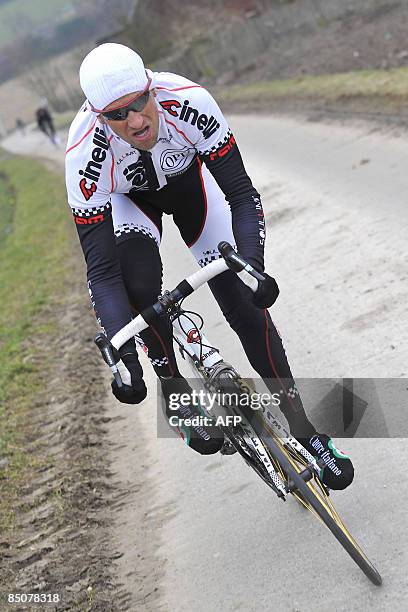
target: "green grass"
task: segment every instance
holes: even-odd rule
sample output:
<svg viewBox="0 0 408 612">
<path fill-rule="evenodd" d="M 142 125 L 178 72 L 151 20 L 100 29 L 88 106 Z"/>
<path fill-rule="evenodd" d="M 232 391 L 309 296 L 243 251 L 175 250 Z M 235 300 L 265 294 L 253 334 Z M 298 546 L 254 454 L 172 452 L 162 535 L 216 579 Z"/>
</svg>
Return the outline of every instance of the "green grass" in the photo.
<svg viewBox="0 0 408 612">
<path fill-rule="evenodd" d="M 26 31 L 30 24 L 35 27 L 60 21 L 71 9 L 69 0 L 12 0 L 0 6 L 0 45 L 11 43 L 18 32 L 18 24 L 21 23 L 23 33 Z"/>
<path fill-rule="evenodd" d="M 6 176 L 0 170 L 0 246 L 8 236 L 12 229 L 13 207 L 14 195 L 11 189 Z"/>
<path fill-rule="evenodd" d="M 56 328 L 52 318 L 52 308 L 57 302 L 63 291 L 63 284 L 67 272 L 68 246 L 70 238 L 70 224 L 65 201 L 65 188 L 62 180 L 31 159 L 16 157 L 0 162 L 1 225 L 0 232 L 0 408 L 0 460 L 5 458 L 8 463 L 0 472 L 2 494 L 0 498 L 0 530 L 12 526 L 12 502 L 17 490 L 30 466 L 36 465 L 36 453 L 27 453 L 25 436 L 30 417 L 30 409 L 41 391 L 42 371 L 48 365 L 47 341 Z M 7 227 L 7 232 L 2 231 L 4 219 Z"/>
<path fill-rule="evenodd" d="M 233 86 L 218 92 L 218 98 L 225 104 L 232 103 L 257 104 L 263 102 L 283 102 L 289 99 L 308 100 L 319 99 L 329 103 L 338 103 L 354 99 L 364 99 L 381 100 L 385 105 L 390 104 L 401 108 L 405 106 L 408 94 L 408 67 L 388 70 L 366 70 L 326 75 L 309 76 L 293 79 L 256 82 L 248 85 L 241 85 Z"/>
</svg>

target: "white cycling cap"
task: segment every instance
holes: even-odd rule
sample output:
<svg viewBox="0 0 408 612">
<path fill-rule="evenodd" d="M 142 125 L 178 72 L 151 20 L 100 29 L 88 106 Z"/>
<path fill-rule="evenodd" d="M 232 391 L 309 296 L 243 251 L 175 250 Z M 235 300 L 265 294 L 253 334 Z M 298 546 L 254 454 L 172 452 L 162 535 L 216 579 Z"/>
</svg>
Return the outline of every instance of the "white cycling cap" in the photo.
<svg viewBox="0 0 408 612">
<path fill-rule="evenodd" d="M 101 110 L 116 100 L 127 94 L 145 90 L 148 84 L 148 78 L 143 61 L 137 53 L 128 47 L 115 43 L 105 43 L 93 49 L 84 59 L 80 67 L 79 75 L 81 87 L 87 99 L 95 109 Z"/>
</svg>

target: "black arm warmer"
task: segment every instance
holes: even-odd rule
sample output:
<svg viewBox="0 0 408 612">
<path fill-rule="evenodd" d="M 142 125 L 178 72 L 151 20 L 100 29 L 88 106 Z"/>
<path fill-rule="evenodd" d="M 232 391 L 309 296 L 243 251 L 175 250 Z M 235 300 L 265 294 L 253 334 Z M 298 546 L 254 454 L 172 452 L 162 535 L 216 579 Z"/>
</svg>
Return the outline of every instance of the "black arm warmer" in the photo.
<svg viewBox="0 0 408 612">
<path fill-rule="evenodd" d="M 98 320 L 105 330 L 108 338 L 112 337 L 117 331 L 131 320 L 131 312 L 127 294 L 123 281 L 119 262 L 116 252 L 116 248 L 111 211 L 104 215 L 103 220 L 89 224 L 89 219 L 82 217 L 80 219 L 76 218 L 78 234 L 85 258 L 87 266 L 88 285 L 93 307 Z M 134 347 L 133 340 L 130 345 Z"/>
</svg>

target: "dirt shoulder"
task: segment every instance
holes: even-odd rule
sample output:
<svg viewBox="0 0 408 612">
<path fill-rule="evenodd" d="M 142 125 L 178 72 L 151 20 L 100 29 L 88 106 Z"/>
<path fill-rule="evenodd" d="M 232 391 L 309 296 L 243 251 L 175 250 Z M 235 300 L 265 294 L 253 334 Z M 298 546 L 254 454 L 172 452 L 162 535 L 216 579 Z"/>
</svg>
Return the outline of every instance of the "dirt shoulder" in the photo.
<svg viewBox="0 0 408 612">
<path fill-rule="evenodd" d="M 29 415 L 24 424 L 24 451 L 35 459 L 23 485 L 18 488 L 17 501 L 13 509 L 13 531 L 3 534 L 0 545 L 3 558 L 1 582 L 3 592 L 60 594 L 61 602 L 56 605 L 50 605 L 50 609 L 61 610 L 85 609 L 106 610 L 124 609 L 123 605 L 113 606 L 111 594 L 119 590 L 115 582 L 113 560 L 120 554 L 112 548 L 108 533 L 110 524 L 108 511 L 112 487 L 109 481 L 109 467 L 103 442 L 108 419 L 104 405 L 105 389 L 101 384 L 100 373 L 101 365 L 92 347 L 92 336 L 95 324 L 84 294 L 83 265 L 78 256 L 76 246 L 72 243 L 72 269 L 80 272 L 67 279 L 63 294 L 59 296 L 59 305 L 42 311 L 38 316 L 38 323 L 56 323 L 55 333 L 46 337 L 27 339 L 31 349 L 35 346 L 38 356 L 38 365 L 46 370 L 41 373 L 42 389 L 32 403 Z"/>
<path fill-rule="evenodd" d="M 3 530 L 0 537 L 0 610 L 29 610 L 31 605 L 8 605 L 7 593 L 59 594 L 61 600 L 47 605 L 48 610 L 146 610 L 150 600 L 158 602 L 157 582 L 160 566 L 154 554 L 157 547 L 154 531 L 137 529 L 155 496 L 150 483 L 141 481 L 136 491 L 122 480 L 122 471 L 116 460 L 121 453 L 120 434 L 124 418 L 111 398 L 106 368 L 91 342 L 97 328 L 86 290 L 84 262 L 73 227 L 69 226 L 64 241 L 67 273 L 55 290 L 50 303 L 44 303 L 35 313 L 35 329 L 43 331 L 37 335 L 28 335 L 22 346 L 37 384 L 27 399 L 27 406 L 17 421 L 18 410 L 15 398 L 5 398 L 5 415 L 10 431 L 18 426 L 13 446 L 19 446 L 19 454 L 9 445 L 10 458 L 4 458 L 0 471 L 4 495 L 7 490 L 9 512 L 2 517 Z M 137 536 L 131 538 L 134 564 L 125 568 L 140 602 L 140 607 L 135 607 L 136 597 L 131 598 L 120 577 L 125 573 L 118 566 L 126 548 L 130 522 Z M 14 469 L 16 453 L 29 458 L 19 470 Z M 138 428 L 136 443 L 142 455 L 144 445 L 143 430 Z M 126 524 L 120 522 L 121 517 L 130 515 L 129 504 L 133 504 L 131 521 Z M 129 454 L 121 458 L 133 472 L 132 458 Z M 61 167 L 55 161 L 46 165 L 61 173 Z M 148 461 L 147 449 L 142 456 Z"/>
</svg>

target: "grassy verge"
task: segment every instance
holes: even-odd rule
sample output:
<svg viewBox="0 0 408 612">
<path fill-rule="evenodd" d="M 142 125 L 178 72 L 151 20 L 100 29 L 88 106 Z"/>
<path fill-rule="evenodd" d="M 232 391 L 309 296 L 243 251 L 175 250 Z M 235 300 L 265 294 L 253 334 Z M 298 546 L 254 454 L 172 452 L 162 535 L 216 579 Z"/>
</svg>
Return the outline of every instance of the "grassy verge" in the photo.
<svg viewBox="0 0 408 612">
<path fill-rule="evenodd" d="M 408 94 L 408 68 L 398 68 L 389 70 L 366 70 L 328 75 L 306 76 L 294 79 L 267 81 L 262 81 L 245 85 L 232 86 L 218 91 L 217 96 L 220 102 L 233 108 L 253 109 L 264 108 L 281 108 L 286 105 L 304 106 L 311 102 L 317 102 L 324 105 L 348 109 L 350 105 L 355 106 L 356 110 L 395 113 L 401 112 L 407 114 L 406 105 Z"/>
<path fill-rule="evenodd" d="M 31 159 L 14 157 L 0 162 L 0 340 L 0 477 L 2 494 L 0 498 L 0 531 L 13 526 L 12 508 L 18 488 L 27 476 L 30 469 L 37 461 L 35 452 L 27 452 L 26 433 L 30 418 L 30 408 L 36 400 L 41 387 L 41 373 L 46 366 L 47 356 L 47 339 L 55 329 L 52 320 L 52 307 L 57 301 L 63 290 L 63 284 L 67 271 L 66 265 L 70 233 L 70 226 L 65 203 L 65 189 L 62 180 Z"/>
</svg>

